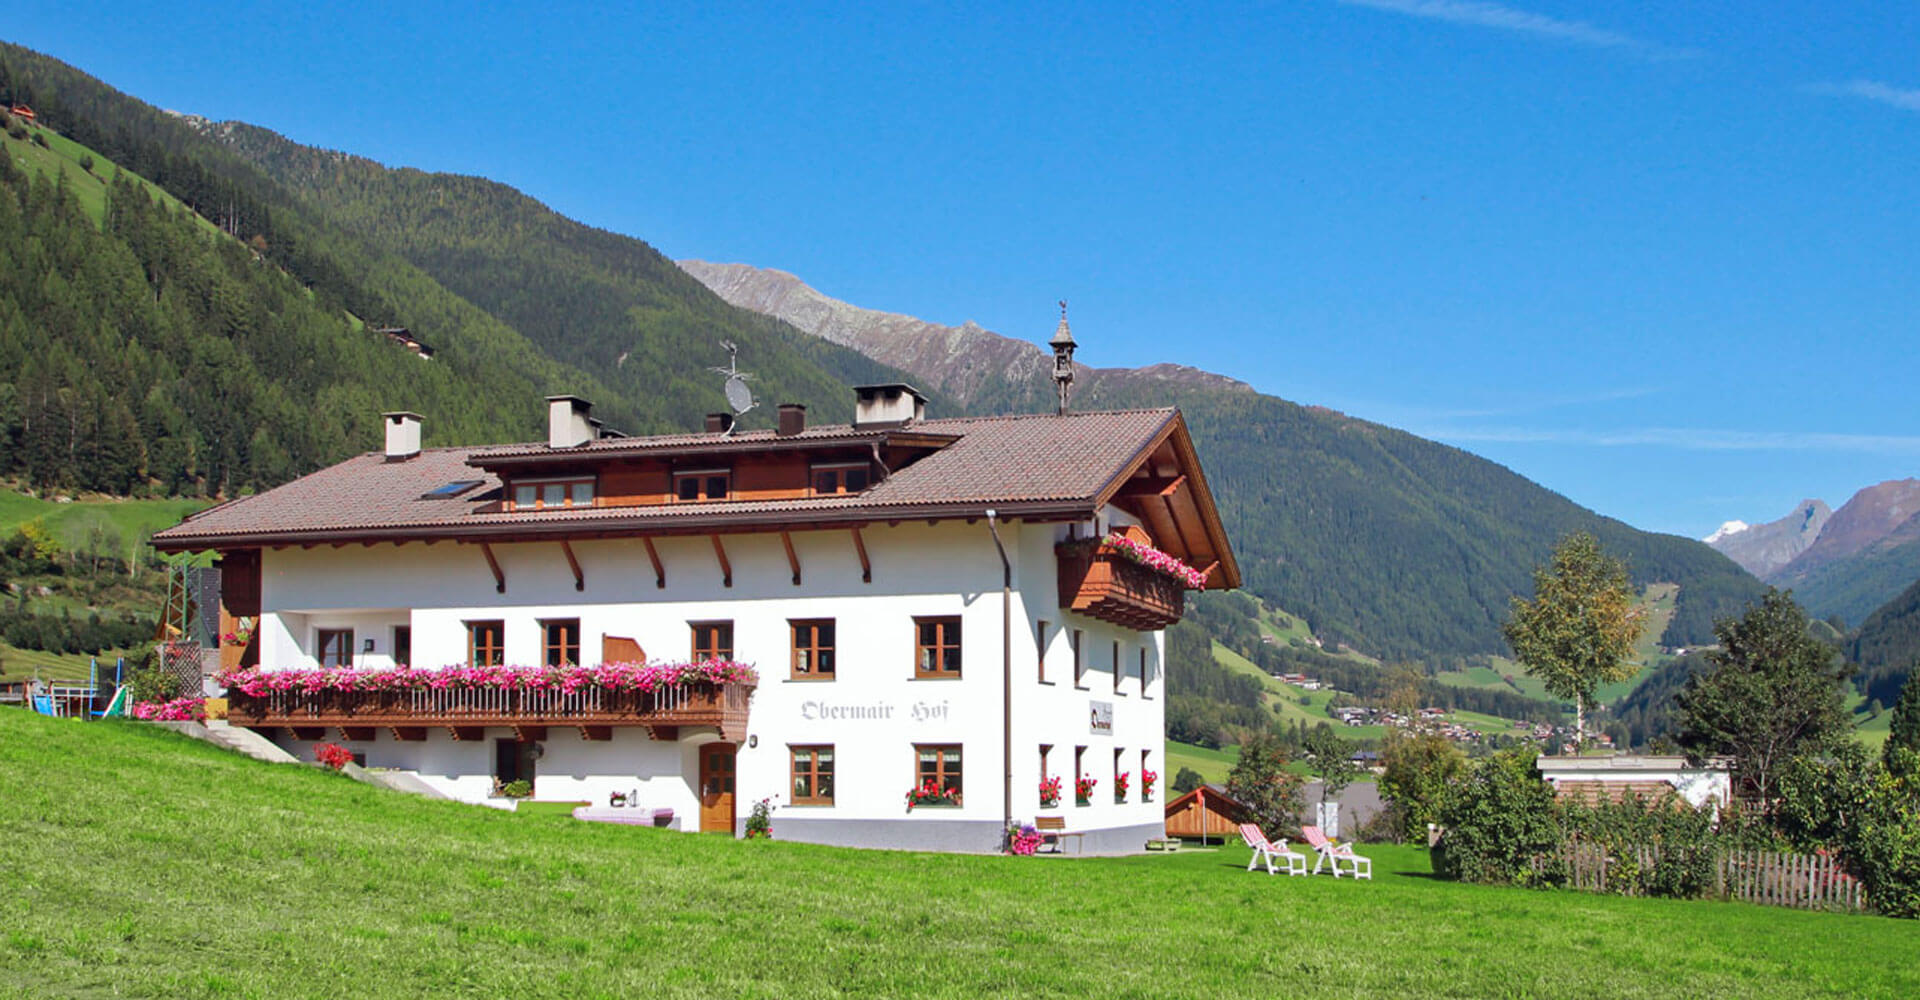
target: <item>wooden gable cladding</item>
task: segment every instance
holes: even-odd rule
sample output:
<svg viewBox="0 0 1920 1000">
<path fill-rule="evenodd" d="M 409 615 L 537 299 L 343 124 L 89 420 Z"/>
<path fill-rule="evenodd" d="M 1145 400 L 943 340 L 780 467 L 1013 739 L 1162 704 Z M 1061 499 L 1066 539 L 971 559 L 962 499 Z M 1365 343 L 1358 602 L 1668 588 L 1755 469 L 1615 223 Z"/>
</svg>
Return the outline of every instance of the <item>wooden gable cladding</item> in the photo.
<svg viewBox="0 0 1920 1000">
<path fill-rule="evenodd" d="M 721 470 L 730 478 L 728 501 L 763 501 L 796 499 L 811 496 L 812 468 L 823 463 L 870 463 L 871 453 L 837 451 L 818 455 L 791 452 L 762 455 L 709 456 L 672 462 L 666 460 L 610 463 L 599 472 L 597 507 L 624 507 L 705 502 L 677 500 L 673 494 L 674 473 L 695 470 Z"/>
<path fill-rule="evenodd" d="M 1140 519 L 1151 536 L 1152 545 L 1209 574 L 1205 590 L 1236 589 L 1240 584 L 1239 572 L 1183 419 L 1176 418 L 1162 435 L 1145 448 L 1131 466 L 1111 483 L 1104 500 Z"/>
</svg>

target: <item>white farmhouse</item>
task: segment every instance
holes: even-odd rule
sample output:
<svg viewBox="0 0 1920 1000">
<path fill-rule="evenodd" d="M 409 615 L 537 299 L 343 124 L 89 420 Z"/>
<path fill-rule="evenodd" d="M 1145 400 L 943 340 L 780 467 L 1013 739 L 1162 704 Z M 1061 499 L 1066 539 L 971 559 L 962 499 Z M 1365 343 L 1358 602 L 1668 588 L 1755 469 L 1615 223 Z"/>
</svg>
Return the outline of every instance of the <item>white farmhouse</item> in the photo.
<svg viewBox="0 0 1920 1000">
<path fill-rule="evenodd" d="M 1240 576 L 1182 417 L 1175 409 L 928 420 L 921 395 L 906 385 L 862 386 L 852 425 L 806 426 L 804 407 L 781 406 L 777 430 L 736 432 L 726 417 L 709 418 L 707 433 L 628 438 L 603 431 L 582 399 L 551 397 L 548 440 L 507 446 L 421 449 L 418 415 L 386 414 L 387 445 L 267 492 L 210 508 L 155 536 L 162 551 L 217 551 L 227 612 L 257 618 L 229 715 L 307 758 L 319 742 L 340 742 L 371 766 L 401 769 L 454 799 L 488 802 L 524 780 L 534 799 L 669 810 L 678 829 L 741 832 L 753 802 L 771 799 L 776 837 L 846 845 L 995 851 L 1007 822 L 1059 816 L 1087 850 L 1134 849 L 1163 831 L 1164 780 L 1147 794 L 1145 776 L 1165 772 L 1163 629 L 1181 616 L 1186 588 L 1235 588 Z M 1059 801 L 1043 800 L 1044 780 L 1060 779 Z"/>
</svg>

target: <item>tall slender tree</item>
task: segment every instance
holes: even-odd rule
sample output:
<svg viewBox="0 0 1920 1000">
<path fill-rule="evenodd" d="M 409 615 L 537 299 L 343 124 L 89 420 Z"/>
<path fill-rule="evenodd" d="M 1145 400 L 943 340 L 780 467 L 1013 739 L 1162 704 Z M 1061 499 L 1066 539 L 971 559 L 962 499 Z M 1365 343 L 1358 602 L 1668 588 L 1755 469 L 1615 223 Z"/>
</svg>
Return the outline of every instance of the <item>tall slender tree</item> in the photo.
<svg viewBox="0 0 1920 1000">
<path fill-rule="evenodd" d="M 1548 564 L 1534 569 L 1534 599 L 1513 598 L 1511 617 L 1502 629 L 1506 640 L 1529 674 L 1543 681 L 1550 694 L 1574 702 L 1576 711 L 1575 752 L 1583 745 L 1585 715 L 1601 684 L 1628 679 L 1637 671 L 1631 652 L 1644 627 L 1644 610 L 1636 605 L 1624 563 L 1607 555 L 1593 536 L 1582 532 L 1567 536 L 1556 547 Z"/>
</svg>

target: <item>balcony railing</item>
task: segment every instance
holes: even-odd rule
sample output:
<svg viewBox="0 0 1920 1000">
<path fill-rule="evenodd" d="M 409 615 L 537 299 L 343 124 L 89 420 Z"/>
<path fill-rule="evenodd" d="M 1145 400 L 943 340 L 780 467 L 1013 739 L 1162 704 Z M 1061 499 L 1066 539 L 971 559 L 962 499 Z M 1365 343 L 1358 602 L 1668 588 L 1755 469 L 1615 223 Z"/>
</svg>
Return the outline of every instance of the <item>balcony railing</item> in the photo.
<svg viewBox="0 0 1920 1000">
<path fill-rule="evenodd" d="M 1068 543 L 1057 548 L 1060 607 L 1129 628 L 1145 631 L 1163 629 L 1179 621 L 1184 612 L 1184 587 L 1168 575 L 1135 562 L 1109 550 L 1082 543 Z"/>
<path fill-rule="evenodd" d="M 253 727 L 439 727 L 462 728 L 496 726 L 648 727 L 658 738 L 682 726 L 715 726 L 726 740 L 744 739 L 753 685 L 697 682 L 659 687 L 651 691 L 619 690 L 587 684 L 574 690 L 494 688 L 489 687 L 369 691 L 269 691 L 253 697 L 238 689 L 230 690 L 228 716 L 231 724 Z"/>
</svg>

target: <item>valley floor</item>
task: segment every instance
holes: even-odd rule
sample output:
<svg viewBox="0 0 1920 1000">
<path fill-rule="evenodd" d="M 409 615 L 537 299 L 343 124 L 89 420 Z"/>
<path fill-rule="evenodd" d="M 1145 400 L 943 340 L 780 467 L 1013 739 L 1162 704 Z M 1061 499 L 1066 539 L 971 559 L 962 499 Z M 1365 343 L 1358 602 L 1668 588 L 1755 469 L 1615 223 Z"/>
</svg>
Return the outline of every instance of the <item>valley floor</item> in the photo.
<svg viewBox="0 0 1920 1000">
<path fill-rule="evenodd" d="M 0 711 L 0 986 L 22 996 L 264 997 L 511 996 L 959 996 L 1666 997 L 1912 996 L 1920 993 L 1920 970 L 1909 961 L 1920 924 L 1726 904 L 1629 899 L 1460 885 L 1431 879 L 1423 850 L 1374 847 L 1374 882 L 1247 874 L 1240 848 L 1114 859 L 1026 859 L 858 851 L 584 824 L 549 814 L 522 816 L 398 795 L 315 769 L 259 764 L 139 723 L 78 723 Z"/>
</svg>

